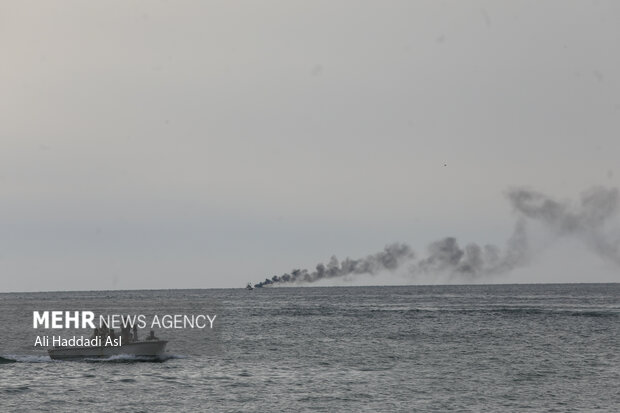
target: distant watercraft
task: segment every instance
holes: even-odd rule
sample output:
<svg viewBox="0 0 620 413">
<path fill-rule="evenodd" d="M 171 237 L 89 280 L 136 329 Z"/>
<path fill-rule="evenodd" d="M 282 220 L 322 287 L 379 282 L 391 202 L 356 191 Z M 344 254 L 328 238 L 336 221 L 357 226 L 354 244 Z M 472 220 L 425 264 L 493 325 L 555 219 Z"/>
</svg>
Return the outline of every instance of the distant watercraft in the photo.
<svg viewBox="0 0 620 413">
<path fill-rule="evenodd" d="M 55 345 L 47 351 L 51 359 L 59 360 L 93 358 L 103 358 L 123 355 L 155 359 L 159 357 L 163 356 L 167 341 L 158 339 L 152 330 L 145 340 L 138 340 L 137 330 L 134 325 L 134 334 L 131 335 L 128 327 L 121 336 L 119 337 L 114 334 L 114 330 L 100 332 L 97 328 L 90 339 L 84 340 L 83 336 L 78 338 L 74 336 L 73 339 L 59 340 L 59 345 Z"/>
<path fill-rule="evenodd" d="M 250 284 L 252 283 L 248 283 L 246 287 L 247 290 L 252 290 L 255 288 Z"/>
<path fill-rule="evenodd" d="M 93 358 L 102 358 L 119 355 L 125 355 L 150 358 L 156 358 L 163 355 L 167 341 L 161 340 L 148 340 L 144 341 L 137 341 L 128 343 L 118 346 L 95 346 L 73 347 L 64 347 L 56 346 L 47 350 L 51 359 L 59 360 Z"/>
</svg>

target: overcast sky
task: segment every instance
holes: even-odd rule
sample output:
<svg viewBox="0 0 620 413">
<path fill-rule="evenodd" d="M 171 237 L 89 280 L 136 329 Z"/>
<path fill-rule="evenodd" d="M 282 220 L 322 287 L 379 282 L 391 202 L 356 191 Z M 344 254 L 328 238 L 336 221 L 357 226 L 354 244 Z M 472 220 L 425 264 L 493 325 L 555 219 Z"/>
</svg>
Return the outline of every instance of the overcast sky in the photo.
<svg viewBox="0 0 620 413">
<path fill-rule="evenodd" d="M 0 291 L 236 287 L 299 267 L 311 268 L 335 254 L 340 258 L 365 256 L 395 241 L 407 242 L 422 253 L 429 242 L 451 235 L 462 241 L 505 243 L 516 220 L 504 196 L 507 188 L 527 185 L 559 199 L 574 199 L 590 185 L 618 187 L 620 154 L 620 4 L 616 1 L 127 1 L 7 1 L 0 5 Z M 618 281 L 619 270 L 569 240 L 561 241 L 528 267 L 488 282 L 539 282 Z M 426 280 L 382 276 L 364 279 L 364 283 L 414 283 Z"/>
</svg>

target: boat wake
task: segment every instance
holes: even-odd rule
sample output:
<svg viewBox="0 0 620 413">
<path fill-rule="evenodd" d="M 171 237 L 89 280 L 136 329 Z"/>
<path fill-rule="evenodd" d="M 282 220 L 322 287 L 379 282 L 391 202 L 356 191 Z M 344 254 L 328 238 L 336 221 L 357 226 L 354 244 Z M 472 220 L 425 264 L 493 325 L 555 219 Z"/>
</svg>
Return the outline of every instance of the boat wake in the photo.
<svg viewBox="0 0 620 413">
<path fill-rule="evenodd" d="M 47 355 L 4 355 L 0 357 L 0 364 L 17 363 L 35 363 L 56 362 L 53 360 Z"/>
<path fill-rule="evenodd" d="M 187 358 L 186 356 L 171 354 L 163 354 L 165 355 L 151 357 L 130 355 L 117 355 L 101 358 L 89 358 L 69 360 L 53 360 L 47 355 L 6 355 L 0 356 L 0 364 L 21 363 L 45 363 L 54 362 L 54 363 L 70 361 L 71 362 L 82 362 L 99 363 L 103 362 L 122 363 L 149 362 L 164 362 L 171 359 L 182 359 Z"/>
<path fill-rule="evenodd" d="M 186 357 L 170 354 L 165 354 L 157 356 L 141 356 L 121 354 L 122 355 L 113 355 L 108 357 L 98 358 L 85 358 L 81 360 L 73 360 L 75 361 L 79 361 L 95 363 L 107 362 L 118 363 L 151 362 L 164 362 L 171 359 L 180 359 Z"/>
</svg>

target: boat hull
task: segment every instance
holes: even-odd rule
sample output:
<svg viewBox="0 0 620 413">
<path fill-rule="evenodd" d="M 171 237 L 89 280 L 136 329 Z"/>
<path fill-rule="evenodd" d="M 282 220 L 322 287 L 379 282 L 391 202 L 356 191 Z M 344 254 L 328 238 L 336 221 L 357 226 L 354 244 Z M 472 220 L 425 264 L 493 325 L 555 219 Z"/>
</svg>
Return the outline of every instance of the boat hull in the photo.
<svg viewBox="0 0 620 413">
<path fill-rule="evenodd" d="M 75 347 L 55 347 L 48 350 L 49 357 L 56 360 L 94 358 L 104 358 L 112 356 L 123 355 L 135 356 L 140 357 L 157 358 L 163 355 L 167 341 L 159 340 L 143 341 L 128 343 L 121 346 L 97 346 Z"/>
</svg>

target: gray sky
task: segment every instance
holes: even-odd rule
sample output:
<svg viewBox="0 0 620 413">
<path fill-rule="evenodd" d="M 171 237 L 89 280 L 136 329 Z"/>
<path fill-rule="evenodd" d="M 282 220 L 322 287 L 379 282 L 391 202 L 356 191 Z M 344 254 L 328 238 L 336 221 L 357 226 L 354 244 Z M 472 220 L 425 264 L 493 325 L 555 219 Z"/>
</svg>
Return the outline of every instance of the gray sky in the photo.
<svg viewBox="0 0 620 413">
<path fill-rule="evenodd" d="M 448 235 L 463 241 L 505 243 L 516 220 L 504 195 L 507 187 L 527 185 L 559 199 L 573 199 L 591 185 L 619 186 L 620 122 L 620 3 L 613 1 L 176 1 L 6 1 L 0 5 L 0 291 L 99 289 L 235 287 L 298 267 L 309 268 L 333 255 L 361 257 L 395 241 L 407 242 L 422 253 L 429 242 Z M 529 282 L 618 281 L 618 269 L 585 251 L 577 241 L 560 241 L 527 268 L 488 282 Z M 357 283 L 407 283 L 436 281 L 385 276 L 360 278 Z"/>
</svg>

